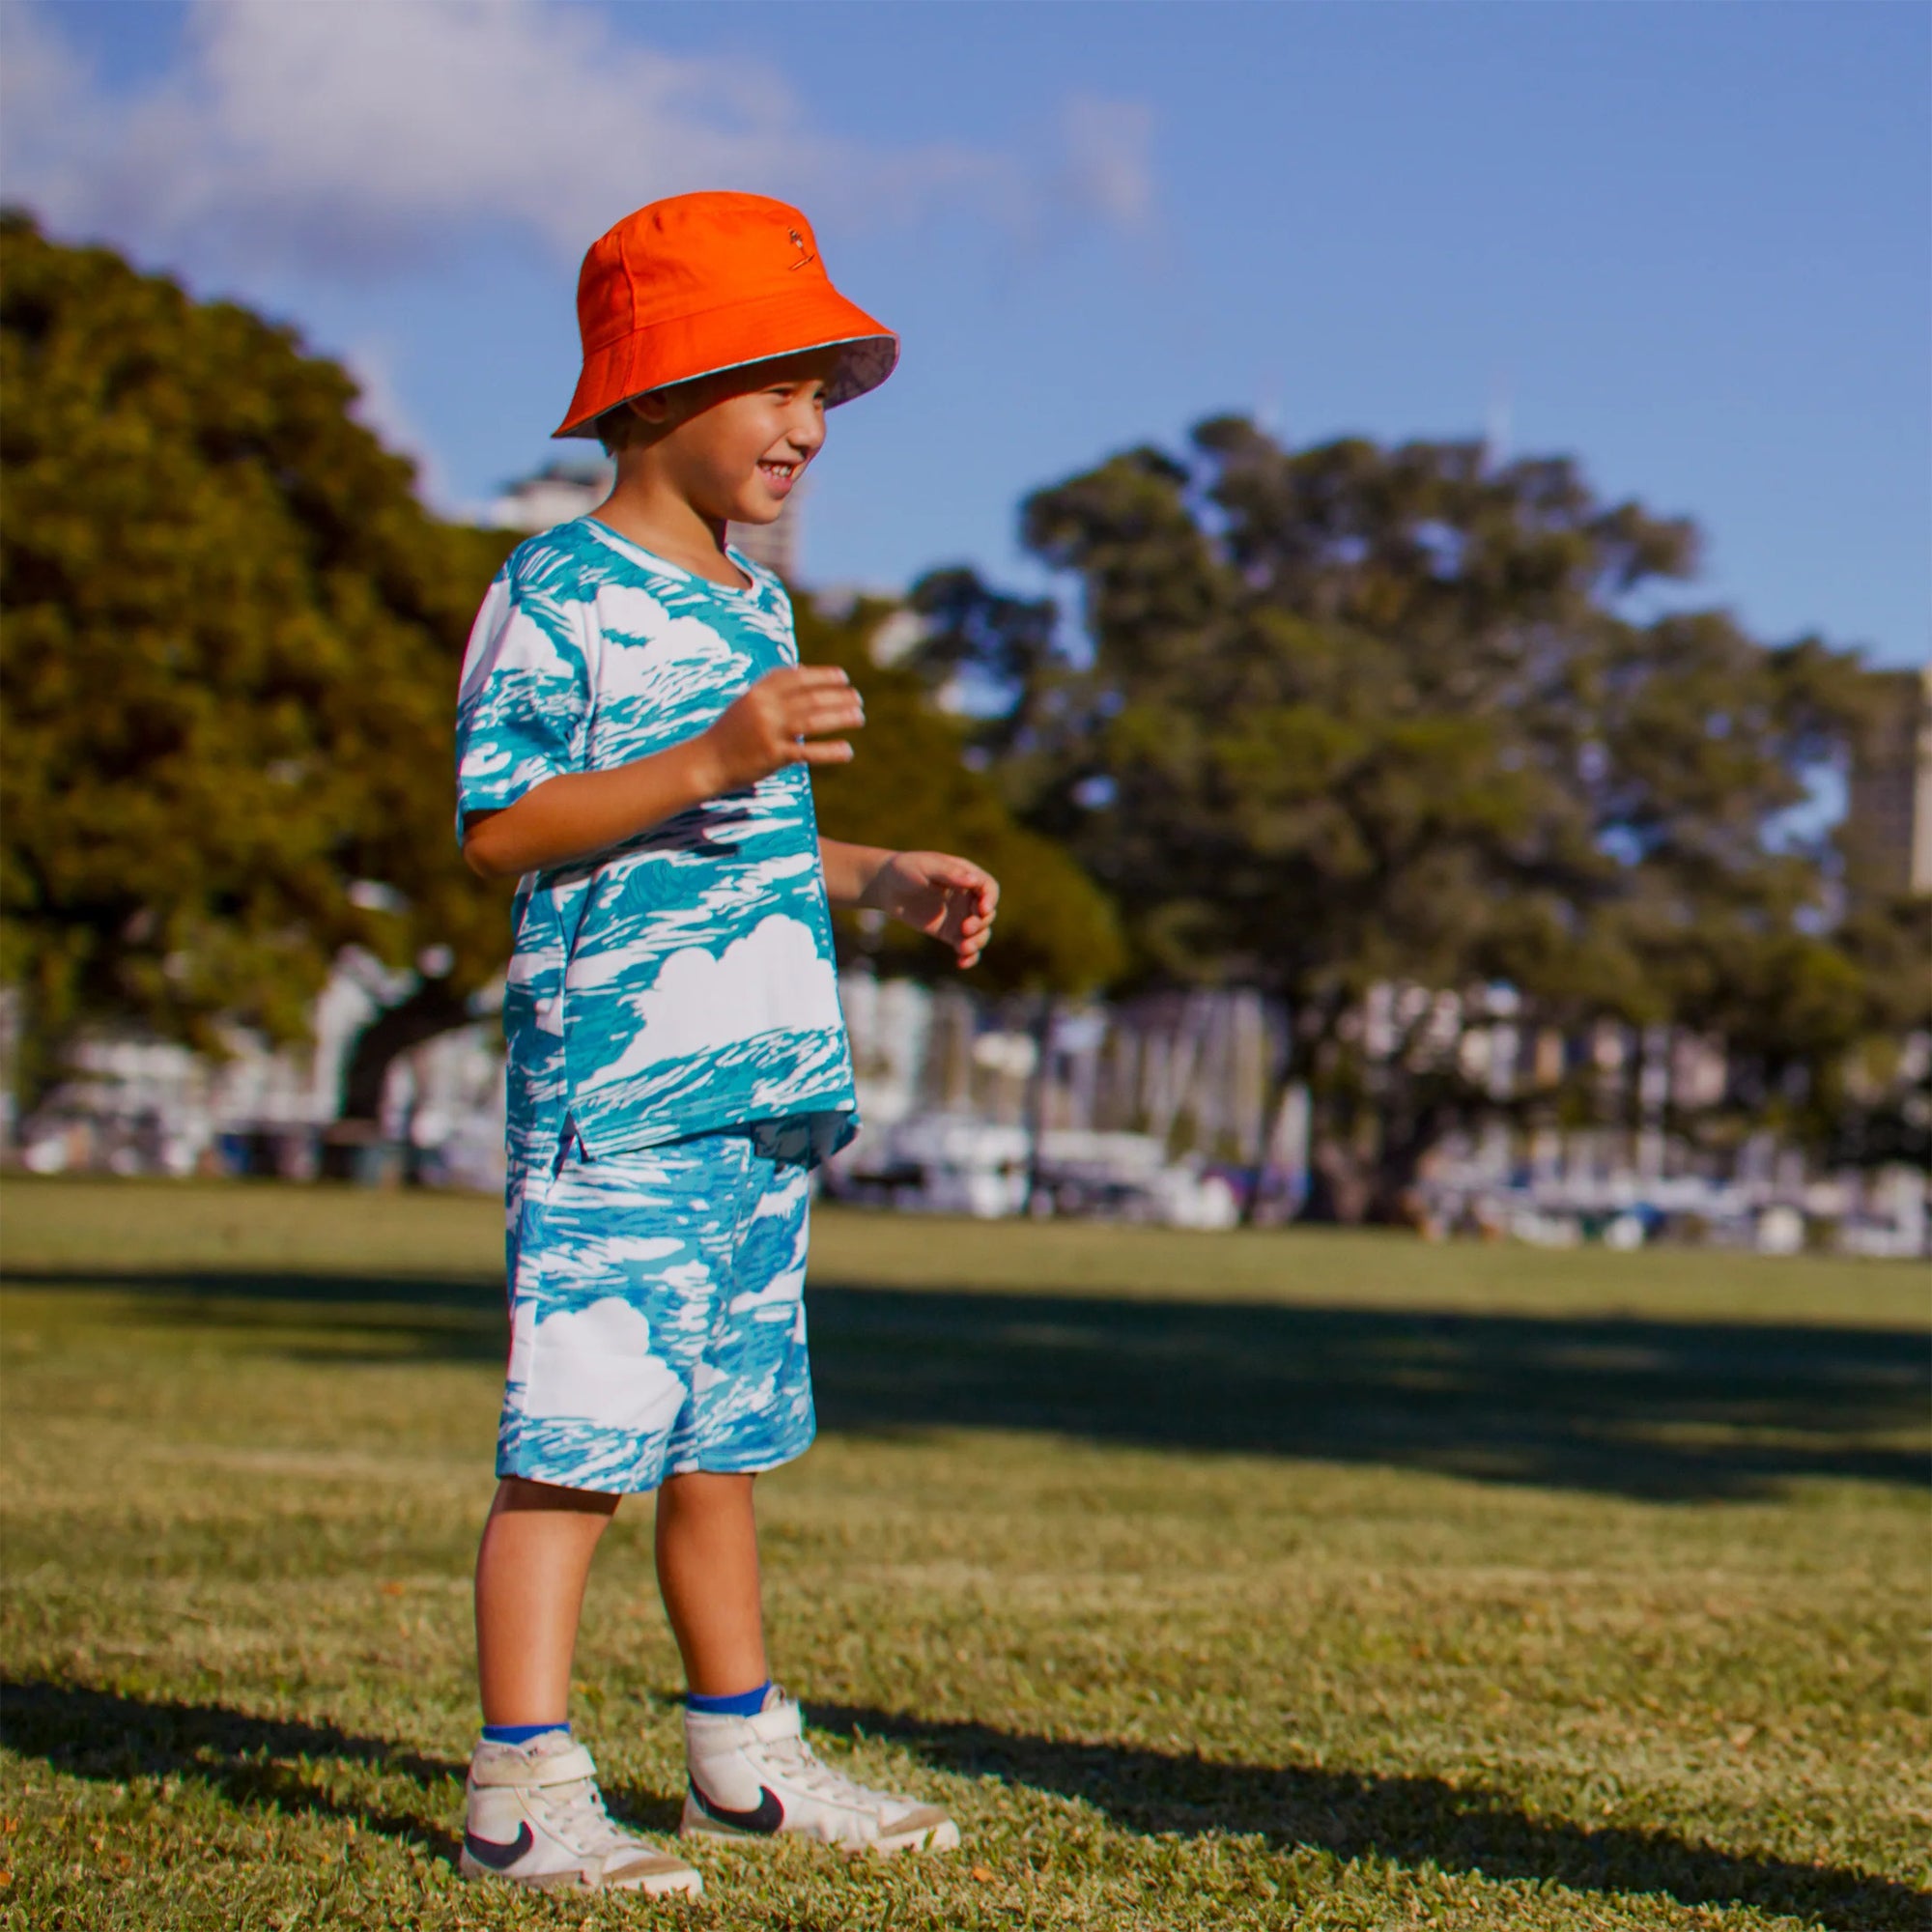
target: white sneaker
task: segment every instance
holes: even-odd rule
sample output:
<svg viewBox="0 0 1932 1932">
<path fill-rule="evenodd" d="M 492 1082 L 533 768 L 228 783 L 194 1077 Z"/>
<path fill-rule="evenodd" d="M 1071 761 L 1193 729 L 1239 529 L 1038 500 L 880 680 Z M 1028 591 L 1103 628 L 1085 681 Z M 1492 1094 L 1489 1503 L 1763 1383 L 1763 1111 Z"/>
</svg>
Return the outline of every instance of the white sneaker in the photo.
<svg viewBox="0 0 1932 1932">
<path fill-rule="evenodd" d="M 801 1708 L 775 1686 L 758 1715 L 738 1717 L 685 1713 L 690 1787 L 680 1826 L 682 1835 L 742 1840 L 796 1833 L 849 1850 L 887 1855 L 905 1850 L 948 1851 L 959 1846 L 958 1827 L 941 1808 L 866 1787 L 820 1762 L 804 1739 Z"/>
<path fill-rule="evenodd" d="M 621 1889 L 656 1893 L 700 1893 L 701 1876 L 684 1861 L 620 1828 L 606 1811 L 590 1751 L 556 1730 L 519 1746 L 481 1742 L 472 1754 L 468 1780 L 464 1843 L 458 1868 L 467 1880 L 498 1879 L 540 1889 Z"/>
</svg>

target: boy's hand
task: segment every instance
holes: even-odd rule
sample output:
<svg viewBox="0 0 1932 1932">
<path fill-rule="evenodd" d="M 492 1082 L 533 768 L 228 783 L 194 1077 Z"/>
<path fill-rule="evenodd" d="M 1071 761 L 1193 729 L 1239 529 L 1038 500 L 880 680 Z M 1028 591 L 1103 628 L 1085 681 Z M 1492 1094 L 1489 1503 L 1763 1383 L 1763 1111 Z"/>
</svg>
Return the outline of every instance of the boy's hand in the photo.
<svg viewBox="0 0 1932 1932">
<path fill-rule="evenodd" d="M 977 961 L 989 937 L 999 900 L 999 884 L 990 874 L 967 861 L 940 853 L 914 851 L 895 853 L 875 875 L 859 903 L 884 912 L 953 949 L 957 967 L 969 970 Z"/>
<path fill-rule="evenodd" d="M 825 733 L 857 729 L 865 724 L 863 702 L 844 670 L 834 666 L 793 667 L 769 673 L 751 687 L 700 736 L 717 768 L 718 792 L 739 791 L 791 763 L 836 763 L 851 761 L 854 748 L 846 741 L 808 743 Z"/>
</svg>

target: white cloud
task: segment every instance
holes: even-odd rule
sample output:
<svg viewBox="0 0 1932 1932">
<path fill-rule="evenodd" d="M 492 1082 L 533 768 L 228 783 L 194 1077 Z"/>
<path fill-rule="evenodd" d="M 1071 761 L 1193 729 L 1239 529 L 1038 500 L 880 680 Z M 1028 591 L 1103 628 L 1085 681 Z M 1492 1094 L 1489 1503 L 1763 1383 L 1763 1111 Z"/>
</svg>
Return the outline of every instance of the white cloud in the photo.
<svg viewBox="0 0 1932 1932">
<path fill-rule="evenodd" d="M 664 605 L 648 591 L 630 583 L 607 582 L 600 585 L 596 597 L 597 623 L 603 631 L 648 641 L 662 635 L 672 621 Z"/>
<path fill-rule="evenodd" d="M 652 1353 L 649 1323 L 644 1316 L 621 1296 L 604 1296 L 578 1310 L 553 1312 L 526 1324 L 514 1342 L 510 1377 L 525 1380 L 524 1412 L 533 1419 L 582 1421 L 604 1429 L 647 1433 L 666 1431 L 674 1422 L 686 1397 L 685 1386 L 666 1362 Z"/>
<path fill-rule="evenodd" d="M 595 1085 L 623 1080 L 664 1061 L 732 1046 L 771 1031 L 817 1030 L 838 1025 L 836 978 L 831 963 L 820 954 L 810 929 L 800 921 L 773 913 L 717 956 L 700 946 L 681 950 L 667 957 L 652 987 L 634 1002 L 641 1029 L 628 1047 L 597 1071 Z"/>
<path fill-rule="evenodd" d="M 524 610 L 512 605 L 510 587 L 500 579 L 492 582 L 475 621 L 460 682 L 460 701 L 467 701 L 488 677 L 506 671 L 528 670 L 555 677 L 569 677 L 573 672 L 549 632 Z M 504 754 L 488 745 L 478 745 L 463 767 L 468 776 L 486 777 L 501 769 Z"/>
<path fill-rule="evenodd" d="M 604 635 L 598 683 L 600 702 L 619 697 L 639 701 L 655 716 L 668 716 L 715 692 L 720 674 L 733 663 L 736 655 L 728 641 L 703 620 L 689 616 L 672 618 L 656 599 L 636 586 L 603 585 L 596 596 L 597 618 Z"/>
<path fill-rule="evenodd" d="M 1155 187 L 1151 157 L 1152 113 L 1145 104 L 1080 95 L 1066 102 L 1063 118 L 1066 156 L 1067 199 L 1073 207 L 1088 209 L 1124 231 L 1146 229 L 1155 215 Z"/>
<path fill-rule="evenodd" d="M 737 59 L 670 56 L 620 33 L 603 9 L 550 0 L 410 0 L 410 4 L 292 4 L 292 0 L 193 0 L 181 60 L 136 87 L 112 90 L 63 43 L 44 5 L 4 8 L 6 110 L 0 156 L 8 194 L 37 207 L 55 228 L 221 265 L 272 263 L 311 273 L 385 273 L 444 252 L 476 224 L 510 223 L 574 261 L 589 239 L 641 201 L 697 186 L 725 185 L 776 193 L 852 217 L 909 218 L 940 203 L 969 206 L 1023 230 L 1070 213 L 1129 229 L 1147 221 L 1152 199 L 1145 109 L 1083 97 L 1067 105 L 1063 155 L 1032 157 L 939 139 L 888 150 L 823 131 L 781 75 Z"/>
</svg>

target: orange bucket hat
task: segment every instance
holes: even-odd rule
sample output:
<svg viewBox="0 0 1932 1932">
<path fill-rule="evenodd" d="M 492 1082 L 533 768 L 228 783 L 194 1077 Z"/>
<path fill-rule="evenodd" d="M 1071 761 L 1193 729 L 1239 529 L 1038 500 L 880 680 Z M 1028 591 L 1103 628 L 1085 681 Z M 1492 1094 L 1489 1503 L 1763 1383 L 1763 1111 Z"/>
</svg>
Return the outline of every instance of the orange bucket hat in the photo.
<svg viewBox="0 0 1932 1932">
<path fill-rule="evenodd" d="M 558 438 L 593 437 L 598 417 L 634 396 L 721 371 L 813 349 L 836 347 L 843 351 L 825 401 L 832 407 L 877 387 L 892 372 L 899 355 L 896 336 L 833 289 L 809 222 L 797 209 L 766 196 L 707 190 L 656 201 L 629 215 L 593 243 L 582 262 L 577 298 L 584 366 Z"/>
</svg>

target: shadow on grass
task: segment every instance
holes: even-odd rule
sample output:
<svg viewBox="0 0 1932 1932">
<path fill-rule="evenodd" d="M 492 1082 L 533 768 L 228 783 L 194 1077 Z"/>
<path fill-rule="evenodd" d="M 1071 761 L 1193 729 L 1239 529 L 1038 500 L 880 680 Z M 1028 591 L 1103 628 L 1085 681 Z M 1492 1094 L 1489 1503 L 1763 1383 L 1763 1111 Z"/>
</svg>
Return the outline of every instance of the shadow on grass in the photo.
<svg viewBox="0 0 1932 1932">
<path fill-rule="evenodd" d="M 1837 1476 L 1924 1487 L 1932 1464 L 1919 1448 L 1932 1377 L 1923 1336 L 1914 1330 L 1746 1321 L 1683 1322 L 1602 1316 L 1567 1318 L 854 1287 L 829 1283 L 809 1290 L 815 1387 L 822 1427 L 862 1435 L 941 1427 L 1044 1431 L 1110 1445 L 1224 1451 L 1422 1468 L 1475 1478 L 1672 1500 L 1765 1494 L 1788 1479 Z M 14 1275 L 19 1287 L 102 1286 L 155 1296 L 158 1316 L 172 1325 L 243 1336 L 292 1358 L 327 1362 L 468 1359 L 499 1367 L 507 1341 L 499 1288 L 471 1278 L 211 1271 Z"/>
<path fill-rule="evenodd" d="M 1885 1439 L 1921 1434 L 1930 1376 L 1923 1337 L 1909 1332 L 1817 1326 L 1369 1310 L 1357 1308 L 812 1289 L 808 1295 L 820 1422 L 833 1431 L 934 1425 L 1046 1430 L 1108 1444 L 1220 1450 L 1416 1467 L 1478 1478 L 1668 1499 L 1746 1495 L 1796 1477 L 1833 1476 L 1923 1485 L 1932 1475 L 1926 1456 Z"/>
<path fill-rule="evenodd" d="M 1528 1815 L 1503 1796 L 1424 1776 L 1380 1776 L 1306 1768 L 1227 1764 L 1125 1745 L 1061 1742 L 968 1722 L 939 1722 L 899 1713 L 813 1702 L 809 1715 L 815 1729 L 849 1735 L 860 1732 L 909 1747 L 938 1769 L 1081 1800 L 1135 1833 L 1258 1834 L 1279 1849 L 1315 1848 L 1347 1860 L 1378 1858 L 1411 1868 L 1428 1860 L 1440 1868 L 1501 1880 L 1551 1881 L 1577 1890 L 1621 1894 L 1661 1893 L 1687 1905 L 1740 1904 L 1784 1913 L 1843 1932 L 1922 1932 L 1932 1909 L 1932 1893 L 1864 1873 L 1718 1849 L 1647 1829 L 1595 1828 Z"/>
<path fill-rule="evenodd" d="M 412 1815 L 374 1808 L 336 1793 L 327 1775 L 328 1760 L 343 1761 L 410 1778 L 426 1789 L 454 1779 L 460 1789 L 467 1764 L 412 1753 L 388 1742 L 349 1733 L 332 1724 L 261 1717 L 219 1705 L 195 1705 L 149 1699 L 45 1681 L 0 1679 L 0 1743 L 18 1754 L 38 1757 L 62 1774 L 106 1782 L 171 1776 L 195 1780 L 238 1808 L 321 1815 L 417 1845 L 453 1863 L 460 1844 L 455 1833 Z"/>
<path fill-rule="evenodd" d="M 1555 1882 L 1577 1890 L 1626 1894 L 1662 1893 L 1687 1904 L 1740 1903 L 1803 1917 L 1839 1932 L 1915 1932 L 1925 1923 L 1929 1894 L 1869 1874 L 1717 1850 L 1652 1831 L 1590 1828 L 1528 1816 L 1502 1797 L 1425 1776 L 1379 1777 L 1304 1768 L 1228 1765 L 1123 1745 L 1064 1743 L 965 1722 L 938 1722 L 874 1709 L 813 1705 L 813 1724 L 823 1731 L 870 1734 L 911 1747 L 937 1768 L 1086 1801 L 1130 1833 L 1258 1834 L 1279 1848 L 1314 1847 L 1347 1860 L 1369 1857 L 1507 1879 Z M 259 1717 L 225 1706 L 180 1704 L 45 1681 L 0 1681 L 0 1743 L 70 1776 L 117 1784 L 139 1776 L 190 1778 L 241 1809 L 336 1818 L 455 1861 L 456 1833 L 407 1812 L 379 1809 L 337 1794 L 328 1767 L 341 1761 L 411 1779 L 454 1820 L 464 1767 L 319 1722 Z M 677 1801 L 628 1791 L 616 1795 L 620 1813 L 658 1833 L 676 1829 Z"/>
</svg>

